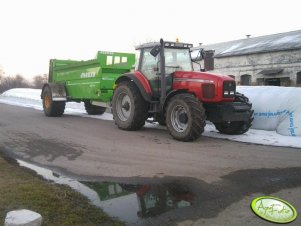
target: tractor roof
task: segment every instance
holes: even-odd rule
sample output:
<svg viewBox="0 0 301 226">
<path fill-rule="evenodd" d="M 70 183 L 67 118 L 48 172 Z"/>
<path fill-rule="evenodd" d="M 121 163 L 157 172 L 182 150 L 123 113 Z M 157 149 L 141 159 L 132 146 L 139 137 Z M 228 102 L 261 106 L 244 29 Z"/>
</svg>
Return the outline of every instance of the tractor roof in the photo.
<svg viewBox="0 0 301 226">
<path fill-rule="evenodd" d="M 186 49 L 189 49 L 193 47 L 193 45 L 192 44 L 176 42 L 164 41 L 164 46 L 168 48 Z M 150 42 L 148 43 L 142 44 L 138 46 L 135 47 L 136 50 L 147 48 L 151 48 L 161 44 L 158 42 Z"/>
</svg>

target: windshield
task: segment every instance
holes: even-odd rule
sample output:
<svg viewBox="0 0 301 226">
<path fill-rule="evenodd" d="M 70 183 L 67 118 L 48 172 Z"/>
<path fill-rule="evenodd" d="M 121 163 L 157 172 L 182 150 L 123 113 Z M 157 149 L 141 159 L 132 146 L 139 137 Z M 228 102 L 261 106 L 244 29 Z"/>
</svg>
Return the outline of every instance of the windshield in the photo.
<svg viewBox="0 0 301 226">
<path fill-rule="evenodd" d="M 171 70 L 176 71 L 180 71 L 178 70 L 185 71 L 193 71 L 192 66 L 190 54 L 189 49 L 179 49 L 169 48 L 165 48 L 165 60 L 166 70 L 169 71 Z"/>
<path fill-rule="evenodd" d="M 183 49 L 165 48 L 165 70 L 166 76 L 171 74 L 176 71 L 193 71 L 189 49 Z M 142 51 L 142 56 L 141 67 L 140 69 L 143 74 L 150 80 L 155 79 L 160 77 L 160 56 L 158 55 L 155 57 L 150 54 L 151 48 L 147 48 L 143 50 Z"/>
</svg>

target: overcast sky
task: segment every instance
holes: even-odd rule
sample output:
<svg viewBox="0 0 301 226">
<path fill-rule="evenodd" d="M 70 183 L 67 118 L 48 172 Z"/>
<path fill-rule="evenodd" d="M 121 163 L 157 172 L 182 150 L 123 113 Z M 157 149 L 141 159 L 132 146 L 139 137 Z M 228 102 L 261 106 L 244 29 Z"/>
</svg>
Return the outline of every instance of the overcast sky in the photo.
<svg viewBox="0 0 301 226">
<path fill-rule="evenodd" d="M 301 29 L 301 0 L 295 0 L 184 0 L 108 0 L 104 1 L 98 0 L 0 0 L 0 64 L 7 75 L 13 75 L 19 73 L 29 78 L 35 75 L 48 72 L 48 64 L 50 58 L 67 59 L 92 59 L 98 50 L 113 51 L 126 51 L 133 52 L 135 45 L 150 41 L 158 41 L 161 37 L 166 40 L 175 41 L 177 37 L 182 41 L 196 45 L 201 42 L 207 44 L 245 38 L 246 33 L 257 36 L 290 31 Z"/>
</svg>

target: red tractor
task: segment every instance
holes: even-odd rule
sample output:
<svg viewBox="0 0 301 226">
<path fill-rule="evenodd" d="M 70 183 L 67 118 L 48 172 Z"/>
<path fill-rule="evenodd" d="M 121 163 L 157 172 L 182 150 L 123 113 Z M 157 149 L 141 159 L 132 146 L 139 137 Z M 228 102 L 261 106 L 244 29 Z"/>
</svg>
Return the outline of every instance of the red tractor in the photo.
<svg viewBox="0 0 301 226">
<path fill-rule="evenodd" d="M 162 125 L 166 125 L 169 132 L 174 139 L 182 141 L 192 141 L 200 137 L 204 130 L 207 120 L 213 123 L 219 132 L 226 134 L 243 134 L 250 128 L 253 117 L 252 105 L 245 96 L 236 92 L 236 86 L 235 82 L 231 77 L 203 72 L 194 72 L 190 52 L 191 44 L 175 42 L 168 42 L 161 39 L 159 43 L 149 43 L 136 47 L 140 52 L 139 64 L 136 71 L 122 75 L 117 79 L 112 101 L 112 112 L 116 124 L 120 129 L 127 130 L 138 130 L 144 125 L 146 120 L 151 117 Z"/>
</svg>

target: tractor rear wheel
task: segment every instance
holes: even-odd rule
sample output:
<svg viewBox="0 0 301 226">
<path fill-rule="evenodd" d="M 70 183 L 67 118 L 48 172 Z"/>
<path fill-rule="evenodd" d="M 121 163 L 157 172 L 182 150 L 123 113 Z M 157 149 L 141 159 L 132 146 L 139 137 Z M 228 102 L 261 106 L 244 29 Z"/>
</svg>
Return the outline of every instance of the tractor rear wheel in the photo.
<svg viewBox="0 0 301 226">
<path fill-rule="evenodd" d="M 171 98 L 167 106 L 166 115 L 166 125 L 169 132 L 174 139 L 181 141 L 191 141 L 195 140 L 200 137 L 204 130 L 206 117 L 205 113 L 205 109 L 203 107 L 202 103 L 197 100 L 192 94 L 179 94 Z"/>
<path fill-rule="evenodd" d="M 139 130 L 143 125 L 144 127 L 145 122 L 148 117 L 148 104 L 143 98 L 139 90 L 136 85 L 132 82 L 121 82 L 117 87 L 113 95 L 112 106 L 112 110 L 113 116 L 115 123 L 120 129 L 127 130 Z"/>
<path fill-rule="evenodd" d="M 90 115 L 102 115 L 106 110 L 106 108 L 104 107 L 93 105 L 89 102 L 91 101 L 84 101 L 85 108 L 87 113 Z"/>
<path fill-rule="evenodd" d="M 252 124 L 253 118 L 253 110 L 251 109 L 250 111 L 249 109 L 250 117 L 248 121 L 238 121 L 228 122 L 214 123 L 217 130 L 221 133 L 231 135 L 239 135 L 244 133 L 248 131 Z M 239 102 L 244 103 L 250 106 L 251 107 L 252 105 L 247 97 L 242 94 L 237 92 L 235 98 L 234 102 Z"/>
<path fill-rule="evenodd" d="M 43 89 L 42 98 L 44 114 L 49 117 L 59 117 L 63 115 L 65 108 L 65 101 L 53 101 L 52 97 L 52 93 L 50 88 L 51 87 L 47 86 Z"/>
</svg>

